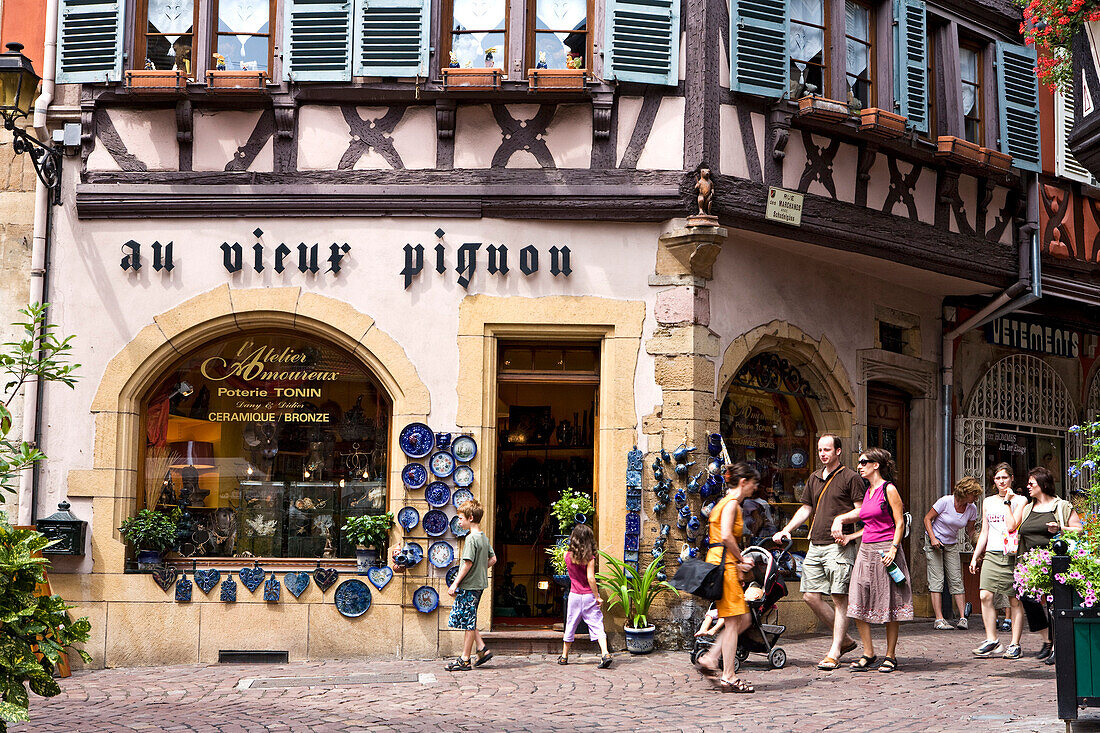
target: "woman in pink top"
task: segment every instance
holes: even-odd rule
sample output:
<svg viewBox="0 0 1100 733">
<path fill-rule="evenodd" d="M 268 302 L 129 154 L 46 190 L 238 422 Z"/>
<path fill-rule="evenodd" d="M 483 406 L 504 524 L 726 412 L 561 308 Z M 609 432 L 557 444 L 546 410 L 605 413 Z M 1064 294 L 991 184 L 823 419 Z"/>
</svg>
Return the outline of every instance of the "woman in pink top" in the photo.
<svg viewBox="0 0 1100 733">
<path fill-rule="evenodd" d="M 563 640 L 563 650 L 557 664 L 568 664 L 568 656 L 579 622 L 583 619 L 589 628 L 591 640 L 599 642 L 602 655 L 598 668 L 605 669 L 611 666 L 612 658 L 608 650 L 604 621 L 601 609 L 602 600 L 598 593 L 595 575 L 595 554 L 596 550 L 593 529 L 587 525 L 579 524 L 574 527 L 569 540 L 569 549 L 565 554 L 567 574 L 570 580 L 570 586 Z"/>
<path fill-rule="evenodd" d="M 862 543 L 852 571 L 848 600 L 848 617 L 856 621 L 863 647 L 863 657 L 851 665 L 852 671 L 867 671 L 877 661 L 869 623 L 886 624 L 888 650 L 878 672 L 892 672 L 897 668 L 896 649 L 900 621 L 914 618 L 910 578 L 903 553 L 900 548 L 904 527 L 904 508 L 899 492 L 892 482 L 897 471 L 890 452 L 880 448 L 872 448 L 862 454 L 859 460 L 859 473 L 871 484 L 860 508 L 836 517 L 832 527 L 832 534 L 839 542 L 843 537 L 843 524 L 859 520 L 864 524 Z M 903 576 L 900 583 L 890 577 L 888 567 L 895 564 Z"/>
</svg>

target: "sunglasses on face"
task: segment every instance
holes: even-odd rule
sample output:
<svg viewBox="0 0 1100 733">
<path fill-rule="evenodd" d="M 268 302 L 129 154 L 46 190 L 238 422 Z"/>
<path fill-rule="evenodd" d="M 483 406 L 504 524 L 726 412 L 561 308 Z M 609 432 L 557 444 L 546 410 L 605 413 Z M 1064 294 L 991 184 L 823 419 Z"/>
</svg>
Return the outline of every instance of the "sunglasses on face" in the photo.
<svg viewBox="0 0 1100 733">
<path fill-rule="evenodd" d="M 873 461 L 869 459 L 863 458 L 862 458 L 858 460 L 858 464 L 862 466 L 862 465 L 866 465 L 870 463 L 877 463 L 877 461 Z"/>
</svg>

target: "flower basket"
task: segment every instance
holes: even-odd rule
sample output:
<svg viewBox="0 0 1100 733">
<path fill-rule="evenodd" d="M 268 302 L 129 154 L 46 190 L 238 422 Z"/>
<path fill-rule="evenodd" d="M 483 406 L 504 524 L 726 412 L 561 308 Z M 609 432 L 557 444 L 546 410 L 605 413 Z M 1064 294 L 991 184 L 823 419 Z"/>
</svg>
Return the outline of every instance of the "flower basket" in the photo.
<svg viewBox="0 0 1100 733">
<path fill-rule="evenodd" d="M 472 69 L 446 68 L 443 72 L 443 81 L 444 89 L 459 88 L 466 90 L 496 90 L 500 88 L 500 82 L 505 78 L 503 70 L 494 68 Z"/>
<path fill-rule="evenodd" d="M 983 165 L 995 171 L 1007 173 L 1011 166 L 1012 156 L 989 148 L 981 148 L 983 155 Z"/>
<path fill-rule="evenodd" d="M 964 139 L 952 136 L 938 136 L 937 141 L 937 149 L 934 157 L 965 165 L 982 165 L 985 157 L 981 147 Z"/>
<path fill-rule="evenodd" d="M 125 87 L 132 92 L 140 92 L 146 94 L 163 94 L 168 95 L 177 94 L 185 91 L 188 80 L 187 74 L 181 70 L 126 70 L 125 75 Z"/>
<path fill-rule="evenodd" d="M 816 95 L 809 95 L 798 100 L 798 116 L 803 117 L 808 117 L 826 122 L 840 122 L 852 117 L 847 103 Z"/>
<path fill-rule="evenodd" d="M 588 74 L 585 69 L 528 69 L 528 77 L 530 82 L 529 91 L 548 90 L 574 90 L 579 91 L 584 89 Z"/>
<path fill-rule="evenodd" d="M 868 108 L 860 111 L 859 131 L 871 137 L 883 140 L 889 140 L 903 137 L 906 133 L 906 126 L 907 120 L 904 116 L 896 114 L 877 108 Z"/>
<path fill-rule="evenodd" d="M 219 71 L 213 70 L 207 72 L 207 87 L 210 92 L 261 92 L 266 89 L 267 73 L 262 71 Z"/>
</svg>

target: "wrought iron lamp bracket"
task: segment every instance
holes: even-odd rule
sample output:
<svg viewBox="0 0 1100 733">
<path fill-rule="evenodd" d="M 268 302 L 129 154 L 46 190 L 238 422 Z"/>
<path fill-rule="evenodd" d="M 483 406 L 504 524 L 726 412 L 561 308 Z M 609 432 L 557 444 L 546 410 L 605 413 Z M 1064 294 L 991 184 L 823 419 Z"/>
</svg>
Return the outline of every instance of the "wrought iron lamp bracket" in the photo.
<svg viewBox="0 0 1100 733">
<path fill-rule="evenodd" d="M 15 154 L 29 153 L 30 157 L 38 178 L 51 191 L 51 201 L 53 205 L 61 205 L 61 185 L 62 155 L 60 151 L 53 147 L 42 143 L 24 130 L 15 126 L 13 120 L 5 120 L 4 125 L 13 135 L 12 146 Z"/>
</svg>

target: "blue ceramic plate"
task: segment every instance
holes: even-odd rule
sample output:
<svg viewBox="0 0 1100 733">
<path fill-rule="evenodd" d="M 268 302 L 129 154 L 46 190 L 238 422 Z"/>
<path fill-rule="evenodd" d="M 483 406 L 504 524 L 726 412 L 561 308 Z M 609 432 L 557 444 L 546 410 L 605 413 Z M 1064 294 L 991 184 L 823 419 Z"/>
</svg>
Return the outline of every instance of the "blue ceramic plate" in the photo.
<svg viewBox="0 0 1100 733">
<path fill-rule="evenodd" d="M 334 594 L 334 602 L 338 611 L 346 617 L 359 617 L 369 609 L 372 599 L 371 592 L 366 583 L 357 579 L 348 579 L 341 583 L 337 588 Z"/>
<path fill-rule="evenodd" d="M 454 492 L 451 498 L 453 506 L 457 509 L 463 503 L 474 498 L 472 492 L 465 488 L 459 489 Z"/>
<path fill-rule="evenodd" d="M 800 451 L 795 451 L 791 456 L 790 460 L 792 466 L 796 468 L 800 468 L 805 465 L 806 461 L 806 454 Z"/>
<path fill-rule="evenodd" d="M 399 436 L 399 443 L 402 450 L 406 455 L 412 458 L 423 458 L 430 453 L 434 445 L 434 434 L 428 426 L 422 423 L 411 423 L 402 430 Z"/>
<path fill-rule="evenodd" d="M 428 479 L 428 471 L 423 465 L 415 463 L 409 463 L 403 468 L 401 473 L 402 479 L 407 488 L 411 490 L 415 490 L 423 488 Z"/>
<path fill-rule="evenodd" d="M 452 454 L 448 451 L 440 451 L 433 454 L 429 460 L 429 465 L 431 470 L 434 475 L 441 478 L 445 478 L 451 475 L 455 469 L 455 460 Z"/>
<path fill-rule="evenodd" d="M 475 441 L 472 437 L 463 435 L 456 438 L 452 441 L 451 452 L 456 460 L 461 463 L 467 463 L 473 459 L 477 453 L 477 446 Z"/>
<path fill-rule="evenodd" d="M 411 565 L 415 565 L 424 559 L 424 551 L 422 546 L 419 543 L 411 542 L 406 544 L 406 548 L 411 551 L 414 556 L 414 561 Z"/>
<path fill-rule="evenodd" d="M 450 568 L 445 575 L 445 579 L 448 586 L 453 584 L 456 576 L 459 571 L 459 566 L 456 565 Z"/>
<path fill-rule="evenodd" d="M 434 481 L 428 485 L 425 491 L 425 498 L 429 505 L 433 507 L 438 508 L 445 506 L 451 498 L 451 492 L 449 487 L 443 481 Z"/>
<path fill-rule="evenodd" d="M 453 547 L 446 541 L 437 541 L 430 546 L 428 553 L 429 562 L 435 567 L 440 569 L 449 567 L 453 564 L 455 555 Z"/>
<path fill-rule="evenodd" d="M 451 533 L 456 537 L 462 538 L 469 534 L 469 530 L 462 528 L 459 523 L 459 518 L 457 515 L 450 520 Z"/>
<path fill-rule="evenodd" d="M 416 609 L 422 613 L 429 613 L 437 608 L 439 604 L 439 596 L 435 589 L 429 586 L 420 586 L 413 594 L 413 603 Z"/>
<path fill-rule="evenodd" d="M 452 478 L 456 486 L 462 487 L 464 488 L 470 486 L 474 480 L 474 472 L 468 465 L 462 465 L 455 468 Z"/>
<path fill-rule="evenodd" d="M 406 506 L 401 509 L 398 514 L 398 522 L 406 532 L 410 531 L 418 525 L 420 521 L 420 516 L 418 510 L 411 506 Z"/>
<path fill-rule="evenodd" d="M 433 509 L 424 514 L 423 521 L 423 527 L 425 532 L 428 536 L 435 537 L 443 535 L 447 530 L 449 526 L 449 521 L 446 514 L 440 510 Z"/>
</svg>

